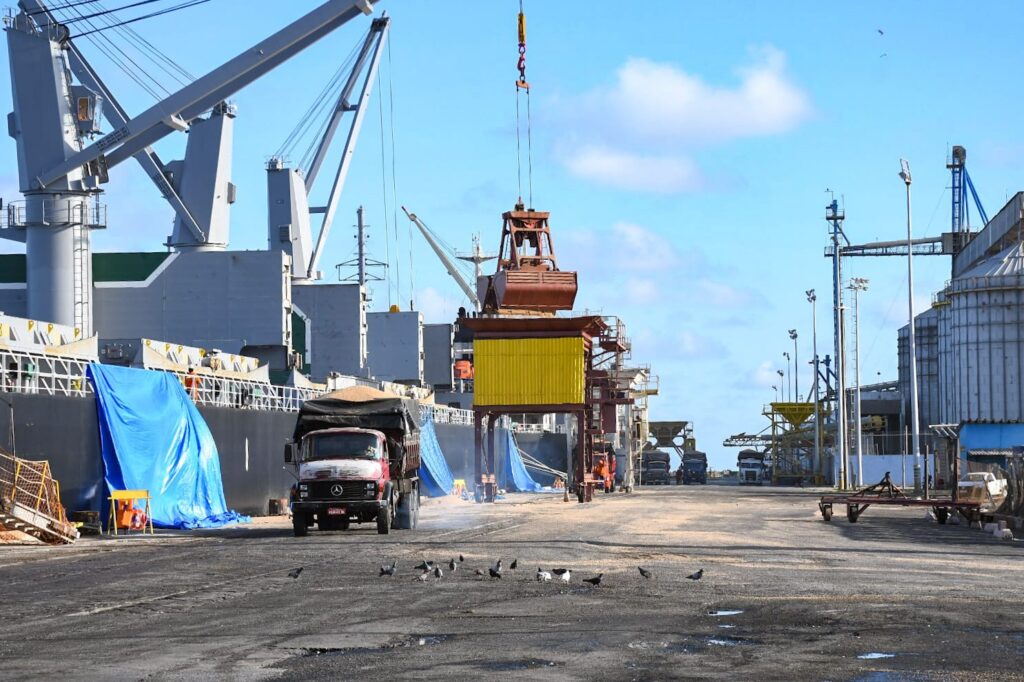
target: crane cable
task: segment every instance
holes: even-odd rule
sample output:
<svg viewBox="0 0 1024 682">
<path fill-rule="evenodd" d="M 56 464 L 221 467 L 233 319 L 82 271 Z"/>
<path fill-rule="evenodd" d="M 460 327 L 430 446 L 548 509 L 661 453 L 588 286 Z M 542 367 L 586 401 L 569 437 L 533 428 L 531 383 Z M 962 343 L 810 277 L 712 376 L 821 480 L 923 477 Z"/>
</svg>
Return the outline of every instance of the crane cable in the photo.
<svg viewBox="0 0 1024 682">
<path fill-rule="evenodd" d="M 532 178 L 532 121 L 530 103 L 530 86 L 526 78 L 526 19 L 523 6 L 523 0 L 520 0 L 520 10 L 518 16 L 518 57 L 517 68 L 519 75 L 515 84 L 516 90 L 516 134 L 517 168 L 519 199 L 518 205 L 522 206 L 522 174 L 521 141 L 520 100 L 522 95 L 525 91 L 526 109 L 527 177 L 529 206 L 533 207 Z"/>
</svg>

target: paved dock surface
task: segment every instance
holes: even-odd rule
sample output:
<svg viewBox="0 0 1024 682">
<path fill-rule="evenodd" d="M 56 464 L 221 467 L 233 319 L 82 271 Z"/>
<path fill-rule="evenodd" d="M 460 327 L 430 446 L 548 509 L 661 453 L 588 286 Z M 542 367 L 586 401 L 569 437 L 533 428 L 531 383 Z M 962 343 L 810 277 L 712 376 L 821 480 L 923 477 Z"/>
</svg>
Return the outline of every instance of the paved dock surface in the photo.
<svg viewBox="0 0 1024 682">
<path fill-rule="evenodd" d="M 871 509 L 854 525 L 838 515 L 830 524 L 821 521 L 811 490 L 710 486 L 644 488 L 631 495 L 600 495 L 592 506 L 564 503 L 555 495 L 516 496 L 489 507 L 451 500 L 424 507 L 420 529 L 379 536 L 371 526 L 295 539 L 286 520 L 261 520 L 248 528 L 114 540 L 86 539 L 66 548 L 0 547 L 0 679 L 398 679 L 659 680 L 663 679 L 770 680 L 1024 680 L 1024 542 L 1002 542 L 967 528 L 929 523 L 921 510 Z M 444 562 L 465 555 L 460 571 L 421 584 L 413 567 L 425 558 Z M 536 567 L 572 569 L 571 584 L 535 582 Z M 500 557 L 506 566 L 502 579 L 475 578 L 473 568 L 486 569 Z M 397 577 L 377 577 L 382 562 L 398 561 Z M 600 573 L 605 577 L 597 589 L 580 581 Z M 701 581 L 684 579 L 699 568 L 705 570 Z M 654 572 L 650 580 L 639 575 L 638 564 Z M 297 580 L 287 573 L 303 566 Z"/>
</svg>

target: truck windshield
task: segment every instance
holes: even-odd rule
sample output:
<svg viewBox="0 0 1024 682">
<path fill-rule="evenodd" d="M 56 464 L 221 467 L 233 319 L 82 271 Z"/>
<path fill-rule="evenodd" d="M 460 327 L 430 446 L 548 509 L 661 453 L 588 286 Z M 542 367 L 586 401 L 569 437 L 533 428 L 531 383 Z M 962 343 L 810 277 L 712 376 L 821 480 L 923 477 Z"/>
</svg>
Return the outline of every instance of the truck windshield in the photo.
<svg viewBox="0 0 1024 682">
<path fill-rule="evenodd" d="M 379 460 L 382 456 L 379 440 L 375 435 L 367 433 L 334 433 L 314 436 L 306 450 L 305 461 L 331 459 L 368 459 Z"/>
</svg>

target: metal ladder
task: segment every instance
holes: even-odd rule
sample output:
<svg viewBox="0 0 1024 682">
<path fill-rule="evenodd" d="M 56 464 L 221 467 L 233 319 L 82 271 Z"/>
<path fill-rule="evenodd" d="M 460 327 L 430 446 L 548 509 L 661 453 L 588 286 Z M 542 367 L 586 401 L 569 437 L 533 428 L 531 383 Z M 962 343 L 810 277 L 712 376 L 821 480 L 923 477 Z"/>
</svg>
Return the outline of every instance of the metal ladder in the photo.
<svg viewBox="0 0 1024 682">
<path fill-rule="evenodd" d="M 91 255 L 89 230 L 84 224 L 84 215 L 82 220 L 75 221 L 73 225 L 73 284 L 74 306 L 74 326 L 80 330 L 83 338 L 91 335 L 90 302 L 91 293 L 90 286 Z M 79 207 L 84 211 L 86 206 Z"/>
</svg>

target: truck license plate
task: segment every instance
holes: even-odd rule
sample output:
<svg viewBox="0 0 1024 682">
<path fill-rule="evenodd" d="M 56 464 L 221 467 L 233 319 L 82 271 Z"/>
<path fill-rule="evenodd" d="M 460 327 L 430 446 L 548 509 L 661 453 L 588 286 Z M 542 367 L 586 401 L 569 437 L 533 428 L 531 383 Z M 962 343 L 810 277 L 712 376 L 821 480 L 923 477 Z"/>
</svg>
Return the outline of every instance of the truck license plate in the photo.
<svg viewBox="0 0 1024 682">
<path fill-rule="evenodd" d="M 327 511 L 329 516 L 343 515 L 346 513 L 346 509 L 342 507 L 330 507 Z"/>
</svg>

